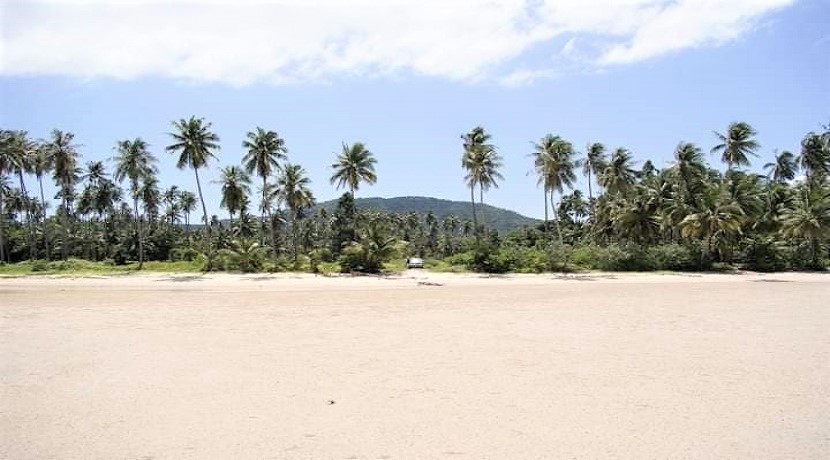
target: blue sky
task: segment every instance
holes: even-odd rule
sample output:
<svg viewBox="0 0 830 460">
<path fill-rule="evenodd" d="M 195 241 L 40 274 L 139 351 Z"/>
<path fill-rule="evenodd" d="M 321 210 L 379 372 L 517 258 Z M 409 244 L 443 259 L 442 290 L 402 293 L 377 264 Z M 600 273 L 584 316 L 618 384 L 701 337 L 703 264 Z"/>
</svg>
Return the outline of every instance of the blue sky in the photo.
<svg viewBox="0 0 830 460">
<path fill-rule="evenodd" d="M 277 131 L 286 141 L 290 160 L 307 168 L 317 200 L 335 199 L 340 193 L 329 184 L 330 166 L 342 142 L 363 141 L 378 159 L 378 185 L 361 188 L 356 195 L 389 197 L 413 194 L 466 201 L 470 195 L 462 180 L 460 135 L 479 124 L 487 128 L 504 159 L 504 182 L 486 195 L 485 202 L 537 217 L 543 214 L 541 194 L 529 172 L 532 143 L 548 133 L 564 136 L 582 152 L 588 140 L 631 149 L 639 164 L 649 158 L 659 167 L 667 166 L 678 141 L 692 141 L 708 151 L 714 143 L 713 130 L 723 130 L 731 121 L 744 120 L 756 127 L 762 149 L 752 168 L 760 169 L 777 148 L 796 151 L 803 134 L 830 122 L 830 7 L 828 0 L 689 0 L 501 1 L 461 0 L 451 7 L 436 1 L 393 0 L 381 8 L 361 0 L 340 2 L 246 1 L 235 8 L 220 0 L 198 2 L 131 1 L 130 6 L 72 1 L 50 3 L 6 2 L 0 4 L 3 35 L 0 56 L 0 127 L 27 130 L 33 137 L 45 137 L 53 127 L 74 132 L 85 161 L 110 158 L 117 139 L 145 138 L 160 161 L 162 185 L 196 190 L 192 172 L 176 170 L 174 157 L 164 151 L 172 120 L 195 115 L 208 119 L 221 138 L 222 149 L 204 177 L 215 180 L 221 166 L 240 162 L 244 133 L 259 126 Z M 206 184 L 209 211 L 221 215 L 218 184 Z M 181 30 L 175 24 L 195 15 L 202 26 Z"/>
</svg>

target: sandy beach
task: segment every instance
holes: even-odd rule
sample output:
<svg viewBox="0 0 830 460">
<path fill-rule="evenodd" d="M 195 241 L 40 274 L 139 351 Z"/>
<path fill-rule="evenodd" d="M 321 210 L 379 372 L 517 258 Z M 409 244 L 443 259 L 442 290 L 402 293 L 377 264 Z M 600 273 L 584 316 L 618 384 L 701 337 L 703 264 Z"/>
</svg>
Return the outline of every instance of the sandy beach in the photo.
<svg viewBox="0 0 830 460">
<path fill-rule="evenodd" d="M 309 275 L 137 275 L 102 277 L 29 277 L 0 279 L 0 459 L 47 459 L 252 459 L 733 459 L 830 459 L 830 274 L 608 274 L 509 276 L 447 275 L 412 271 L 392 277 L 317 277 Z"/>
</svg>

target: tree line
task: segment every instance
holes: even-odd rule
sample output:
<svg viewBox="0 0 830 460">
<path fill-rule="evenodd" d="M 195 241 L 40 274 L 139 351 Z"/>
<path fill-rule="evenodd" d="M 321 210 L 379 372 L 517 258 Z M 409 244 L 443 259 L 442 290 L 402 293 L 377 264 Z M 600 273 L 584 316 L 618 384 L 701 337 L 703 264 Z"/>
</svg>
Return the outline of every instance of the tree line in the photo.
<svg viewBox="0 0 830 460">
<path fill-rule="evenodd" d="M 109 160 L 83 163 L 74 134 L 54 129 L 46 139 L 36 140 L 23 131 L 0 130 L 0 263 L 84 259 L 142 266 L 146 260 L 188 260 L 199 264 L 206 270 L 319 270 L 321 266 L 348 271 L 379 271 L 392 259 L 415 255 L 427 258 L 438 269 L 462 268 L 483 271 L 540 271 L 592 268 L 615 270 L 703 270 L 721 266 L 767 270 L 824 268 L 827 264 L 827 247 L 830 233 L 830 125 L 804 135 L 798 152 L 780 151 L 760 174 L 749 169 L 760 148 L 755 130 L 746 122 L 731 123 L 724 132 L 715 132 L 711 153 L 720 156 L 724 170 L 709 165 L 702 147 L 685 141 L 677 145 L 671 165 L 661 170 L 648 160 L 638 167 L 631 152 L 621 147 L 609 150 L 603 143 L 588 143 L 582 153 L 563 137 L 548 134 L 535 143 L 528 160 L 543 195 L 544 221 L 536 227 L 527 227 L 502 235 L 488 227 L 482 205 L 486 192 L 502 183 L 503 159 L 486 130 L 479 126 L 461 136 L 461 165 L 470 195 L 472 221 L 451 216 L 439 222 L 433 214 L 395 214 L 355 208 L 354 195 L 361 185 L 376 183 L 375 157 L 363 142 L 344 143 L 331 166 L 330 184 L 345 191 L 332 212 L 317 207 L 306 169 L 289 161 L 286 142 L 274 131 L 258 127 L 244 136 L 242 164 L 223 167 L 214 182 L 221 186 L 221 208 L 229 212 L 227 221 L 208 214 L 202 188 L 203 176 L 220 152 L 220 140 L 209 122 L 195 116 L 173 122 L 165 151 L 177 158 L 177 168 L 193 171 L 196 191 L 160 187 L 156 155 L 141 137 L 115 142 L 115 155 Z M 53 181 L 57 191 L 53 201 L 44 195 L 44 179 Z M 588 194 L 575 187 L 578 173 L 584 175 Z M 194 223 L 190 215 L 201 212 L 201 219 Z"/>
</svg>

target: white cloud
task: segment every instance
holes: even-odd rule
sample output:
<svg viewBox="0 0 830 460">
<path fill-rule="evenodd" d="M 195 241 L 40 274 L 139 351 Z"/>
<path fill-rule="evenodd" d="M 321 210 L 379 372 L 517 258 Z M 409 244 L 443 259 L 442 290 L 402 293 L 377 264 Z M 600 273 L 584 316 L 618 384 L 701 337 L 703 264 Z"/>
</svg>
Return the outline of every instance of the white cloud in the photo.
<svg viewBox="0 0 830 460">
<path fill-rule="evenodd" d="M 720 44 L 737 38 L 765 14 L 794 0 L 300 0 L 197 0 L 57 1 L 46 3 L 0 0 L 1 41 L 0 48 L 0 75 L 61 75 L 85 78 L 103 77 L 128 78 L 155 76 L 243 85 L 254 82 L 278 83 L 332 80 L 343 77 L 378 77 L 407 73 L 464 81 L 492 80 L 510 84 L 522 84 L 554 74 L 554 61 L 578 55 L 580 60 L 600 67 L 640 61 L 687 48 Z"/>
</svg>

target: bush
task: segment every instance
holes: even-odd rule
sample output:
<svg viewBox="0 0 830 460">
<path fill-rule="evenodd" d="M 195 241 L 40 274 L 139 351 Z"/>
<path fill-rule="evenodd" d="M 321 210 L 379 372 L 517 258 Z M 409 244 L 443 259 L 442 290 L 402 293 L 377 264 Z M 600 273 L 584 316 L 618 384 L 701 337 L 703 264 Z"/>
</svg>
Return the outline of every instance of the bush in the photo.
<svg viewBox="0 0 830 460">
<path fill-rule="evenodd" d="M 766 272 L 781 271 L 786 269 L 788 264 L 784 253 L 773 238 L 761 238 L 750 240 L 746 249 L 744 257 L 744 268 L 751 270 L 762 272 Z"/>
<path fill-rule="evenodd" d="M 698 259 L 695 258 L 692 252 L 688 247 L 677 244 L 668 244 L 649 247 L 646 251 L 647 257 L 655 269 L 661 270 L 687 271 L 696 269 L 699 263 Z"/>
</svg>

